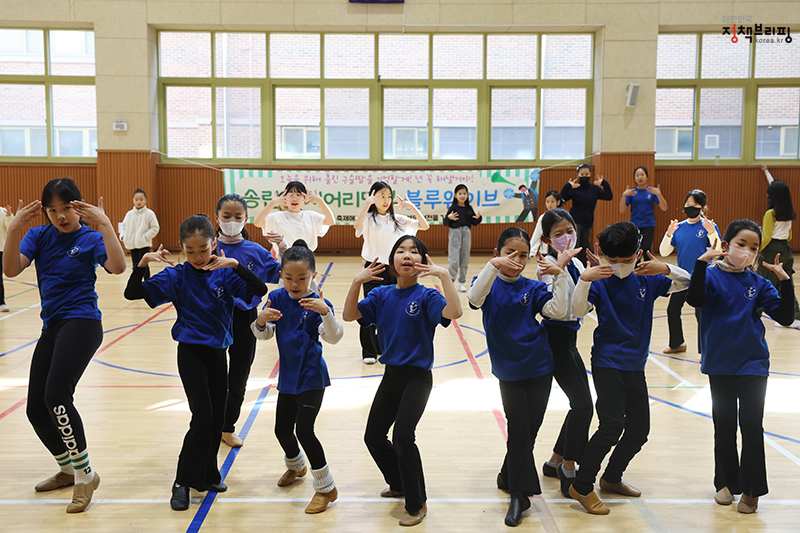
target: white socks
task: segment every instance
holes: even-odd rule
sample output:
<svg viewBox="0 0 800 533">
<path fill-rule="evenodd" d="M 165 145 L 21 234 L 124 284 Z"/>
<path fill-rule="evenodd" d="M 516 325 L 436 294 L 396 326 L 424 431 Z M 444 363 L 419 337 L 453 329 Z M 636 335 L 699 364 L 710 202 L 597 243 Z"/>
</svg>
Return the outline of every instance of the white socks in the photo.
<svg viewBox="0 0 800 533">
<path fill-rule="evenodd" d="M 316 470 L 311 470 L 313 478 L 312 484 L 315 492 L 326 493 L 331 492 L 335 487 L 335 483 L 329 469 L 329 465 L 327 463 L 322 469 Z"/>
<path fill-rule="evenodd" d="M 74 454 L 71 458 L 71 462 L 75 477 L 75 484 L 87 484 L 91 482 L 94 477 L 94 473 L 90 467 L 89 460 L 88 450 L 84 450 Z"/>
<path fill-rule="evenodd" d="M 70 475 L 74 475 L 74 471 L 69 457 L 69 452 L 65 452 L 62 454 L 54 457 L 54 458 L 59 466 L 62 473 Z"/>
<path fill-rule="evenodd" d="M 306 468 L 306 463 L 304 455 L 302 449 L 297 456 L 293 458 L 284 457 L 285 463 L 287 469 L 299 472 Z"/>
</svg>

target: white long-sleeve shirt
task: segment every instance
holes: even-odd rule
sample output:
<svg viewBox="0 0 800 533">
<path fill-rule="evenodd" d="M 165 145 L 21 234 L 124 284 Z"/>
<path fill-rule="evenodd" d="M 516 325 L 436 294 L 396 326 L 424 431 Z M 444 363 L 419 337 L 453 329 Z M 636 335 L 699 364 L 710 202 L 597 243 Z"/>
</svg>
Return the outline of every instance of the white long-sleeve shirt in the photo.
<svg viewBox="0 0 800 533">
<path fill-rule="evenodd" d="M 134 208 L 127 213 L 120 227 L 120 238 L 128 250 L 151 247 L 153 238 L 158 234 L 160 227 L 154 212 L 145 206 L 140 209 Z"/>
<path fill-rule="evenodd" d="M 318 331 L 321 339 L 330 344 L 335 344 L 339 342 L 343 336 L 344 332 L 344 328 L 342 323 L 338 321 L 332 312 L 329 312 L 325 315 L 321 316 L 322 322 L 318 328 Z M 264 328 L 260 328 L 256 319 L 251 325 L 251 330 L 256 339 L 261 340 L 269 340 L 274 336 L 276 325 L 274 322 L 267 322 Z"/>
</svg>

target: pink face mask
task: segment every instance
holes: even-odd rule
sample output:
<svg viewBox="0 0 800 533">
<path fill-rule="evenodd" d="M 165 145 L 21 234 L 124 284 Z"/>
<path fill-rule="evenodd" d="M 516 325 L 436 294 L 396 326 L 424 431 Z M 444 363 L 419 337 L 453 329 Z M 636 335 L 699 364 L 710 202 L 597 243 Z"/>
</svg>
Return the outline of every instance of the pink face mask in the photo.
<svg viewBox="0 0 800 533">
<path fill-rule="evenodd" d="M 743 269 L 752 264 L 755 258 L 753 253 L 749 252 L 742 248 L 734 247 L 729 247 L 728 254 L 728 261 L 737 269 Z"/>
<path fill-rule="evenodd" d="M 577 235 L 574 233 L 568 233 L 552 239 L 552 245 L 557 251 L 562 252 L 573 249 L 575 244 L 577 240 Z"/>
</svg>

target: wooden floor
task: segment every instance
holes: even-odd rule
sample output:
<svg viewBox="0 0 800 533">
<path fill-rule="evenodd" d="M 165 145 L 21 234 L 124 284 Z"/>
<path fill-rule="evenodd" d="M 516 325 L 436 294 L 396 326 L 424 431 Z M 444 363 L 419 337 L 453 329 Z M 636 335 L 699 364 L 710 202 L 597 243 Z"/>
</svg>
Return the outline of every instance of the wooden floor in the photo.
<svg viewBox="0 0 800 533">
<path fill-rule="evenodd" d="M 64 513 L 72 488 L 38 494 L 33 485 L 57 471 L 54 462 L 26 420 L 24 404 L 30 358 L 41 328 L 35 274 L 32 268 L 16 279 L 4 281 L 10 313 L 0 315 L 0 442 L 3 481 L 0 485 L 1 531 L 159 532 L 318 531 L 370 532 L 396 530 L 403 502 L 378 498 L 385 485 L 362 441 L 367 413 L 383 367 L 362 365 L 357 324 L 347 323 L 341 343 L 323 349 L 333 379 L 316 426 L 339 490 L 339 500 L 321 515 L 309 516 L 302 511 L 314 492 L 308 478 L 287 489 L 275 486 L 284 469 L 283 454 L 273 434 L 277 353 L 274 341 L 260 342 L 238 431 L 247 441 L 238 453 L 222 445 L 219 460 L 229 490 L 215 499 L 195 492 L 189 512 L 172 512 L 168 503 L 179 449 L 190 415 L 176 369 L 176 345 L 169 333 L 176 313 L 170 306 L 152 310 L 141 302 L 126 302 L 122 296 L 127 275 L 113 277 L 99 271 L 97 287 L 103 312 L 104 342 L 76 391 L 76 403 L 86 426 L 91 462 L 103 480 L 88 511 L 75 516 Z M 689 352 L 670 358 L 660 353 L 667 346 L 666 299 L 657 300 L 647 376 L 651 395 L 652 430 L 648 442 L 626 472 L 626 479 L 644 492 L 640 500 L 609 496 L 611 515 L 591 517 L 577 503 L 560 496 L 557 480 L 543 478 L 543 498 L 536 498 L 519 531 L 605 531 L 706 532 L 798 531 L 800 512 L 800 369 L 799 330 L 781 329 L 765 318 L 772 363 L 765 418 L 770 494 L 762 499 L 758 513 L 747 516 L 714 504 L 712 434 L 708 381 L 701 373 L 695 348 L 696 326 L 690 307 L 683 310 Z M 416 435 L 426 471 L 429 515 L 416 531 L 502 531 L 508 496 L 496 489 L 495 480 L 504 452 L 505 424 L 496 380 L 492 377 L 479 311 L 469 310 L 462 295 L 466 315 L 451 328 L 439 329 L 436 337 L 435 388 Z M 356 257 L 317 257 L 325 296 L 333 302 L 338 314 L 359 263 Z M 535 452 L 537 466 L 548 458 L 568 404 L 555 384 Z M 594 321 L 590 317 L 578 337 L 578 347 L 588 366 Z M 470 278 L 482 268 L 487 256 L 472 256 Z M 438 264 L 446 264 L 444 257 L 433 257 Z"/>
</svg>

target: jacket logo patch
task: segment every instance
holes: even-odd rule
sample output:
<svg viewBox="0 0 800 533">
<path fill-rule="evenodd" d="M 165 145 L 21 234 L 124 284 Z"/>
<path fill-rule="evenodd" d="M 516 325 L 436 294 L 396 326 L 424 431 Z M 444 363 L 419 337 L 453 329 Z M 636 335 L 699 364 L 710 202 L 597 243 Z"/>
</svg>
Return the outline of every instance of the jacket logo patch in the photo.
<svg viewBox="0 0 800 533">
<path fill-rule="evenodd" d="M 757 294 L 757 290 L 754 286 L 750 286 L 745 289 L 745 297 L 749 300 L 751 300 L 755 298 Z"/>
<path fill-rule="evenodd" d="M 66 253 L 71 257 L 77 257 L 79 256 L 81 252 L 81 248 L 79 246 L 75 246 Z"/>
<path fill-rule="evenodd" d="M 408 304 L 408 305 L 405 310 L 405 311 L 409 316 L 414 317 L 418 315 L 420 310 L 420 306 L 418 302 L 414 301 L 413 301 Z"/>
</svg>

